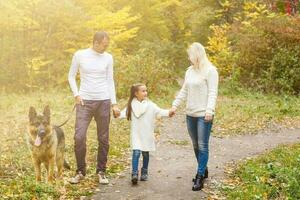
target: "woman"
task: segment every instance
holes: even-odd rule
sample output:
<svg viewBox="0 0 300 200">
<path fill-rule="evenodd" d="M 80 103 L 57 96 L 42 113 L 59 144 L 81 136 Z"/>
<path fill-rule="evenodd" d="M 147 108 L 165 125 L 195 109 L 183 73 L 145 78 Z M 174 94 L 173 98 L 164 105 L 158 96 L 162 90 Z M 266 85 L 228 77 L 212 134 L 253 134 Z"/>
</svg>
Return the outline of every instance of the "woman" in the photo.
<svg viewBox="0 0 300 200">
<path fill-rule="evenodd" d="M 207 165 L 209 154 L 209 139 L 213 121 L 218 89 L 218 73 L 216 69 L 208 59 L 204 47 L 199 43 L 193 43 L 187 51 L 191 65 L 186 71 L 184 83 L 179 93 L 173 103 L 172 110 L 175 113 L 179 105 L 186 99 L 186 110 L 187 116 L 186 116 L 188 132 L 192 140 L 194 150 L 198 165 L 197 173 L 195 179 L 193 179 L 194 183 L 192 190 L 197 191 L 202 189 L 204 180 L 208 176 Z"/>
</svg>

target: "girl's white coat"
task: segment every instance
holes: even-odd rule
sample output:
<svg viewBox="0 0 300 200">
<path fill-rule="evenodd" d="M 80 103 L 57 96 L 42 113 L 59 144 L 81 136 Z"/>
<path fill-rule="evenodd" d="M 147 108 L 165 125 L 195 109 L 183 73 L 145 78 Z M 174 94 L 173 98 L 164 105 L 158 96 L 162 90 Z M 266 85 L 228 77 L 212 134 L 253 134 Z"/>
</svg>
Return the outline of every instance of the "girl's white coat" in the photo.
<svg viewBox="0 0 300 200">
<path fill-rule="evenodd" d="M 156 104 L 149 100 L 145 100 L 141 102 L 140 102 L 135 99 L 132 102 L 133 105 L 132 108 L 138 108 L 143 110 L 143 114 L 138 117 L 134 114 L 137 113 L 141 114 L 141 110 L 136 110 L 131 113 L 131 148 L 134 149 L 144 151 L 155 151 L 155 137 L 154 133 L 155 123 L 155 119 L 160 116 L 164 116 L 165 117 L 169 116 L 169 110 L 162 109 L 157 106 Z M 126 118 L 126 112 L 127 108 L 126 107 L 123 111 L 122 109 L 121 116 L 118 118 Z M 142 104 L 142 106 L 141 106 L 137 104 Z"/>
</svg>

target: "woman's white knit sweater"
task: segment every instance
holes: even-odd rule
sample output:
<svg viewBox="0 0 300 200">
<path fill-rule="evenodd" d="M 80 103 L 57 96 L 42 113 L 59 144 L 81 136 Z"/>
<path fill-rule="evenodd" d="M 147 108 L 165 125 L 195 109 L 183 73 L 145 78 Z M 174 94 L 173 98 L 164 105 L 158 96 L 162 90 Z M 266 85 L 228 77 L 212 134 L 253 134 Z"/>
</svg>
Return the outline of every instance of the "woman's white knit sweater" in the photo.
<svg viewBox="0 0 300 200">
<path fill-rule="evenodd" d="M 186 100 L 186 114 L 193 117 L 200 117 L 205 116 L 206 113 L 210 114 L 214 114 L 217 97 L 218 89 L 218 73 L 216 69 L 213 65 L 209 65 L 201 70 L 196 69 L 192 66 L 188 68 L 186 72 L 185 77 L 184 83 L 179 93 L 173 103 L 173 106 L 177 108 L 182 102 Z"/>
</svg>

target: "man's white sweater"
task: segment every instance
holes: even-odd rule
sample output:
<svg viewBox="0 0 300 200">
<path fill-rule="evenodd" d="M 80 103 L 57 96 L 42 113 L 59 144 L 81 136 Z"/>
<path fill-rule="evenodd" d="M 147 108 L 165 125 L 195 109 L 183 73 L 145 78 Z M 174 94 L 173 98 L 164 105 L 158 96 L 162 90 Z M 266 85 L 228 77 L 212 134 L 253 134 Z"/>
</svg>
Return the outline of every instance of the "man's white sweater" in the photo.
<svg viewBox="0 0 300 200">
<path fill-rule="evenodd" d="M 186 100 L 186 114 L 193 117 L 203 117 L 206 113 L 210 114 L 214 114 L 217 97 L 218 89 L 218 73 L 216 69 L 213 65 L 209 65 L 203 69 L 199 70 L 196 69 L 192 66 L 188 68 L 186 72 L 185 77 L 184 83 L 179 93 L 173 103 L 173 106 L 177 108 L 182 102 Z"/>
<path fill-rule="evenodd" d="M 79 96 L 85 100 L 106 100 L 111 99 L 112 104 L 116 104 L 116 99 L 115 86 L 113 78 L 113 60 L 112 55 L 106 52 L 102 53 L 99 53 L 90 48 L 86 49 L 80 50 L 74 54 L 71 65 L 68 78 L 70 86 L 74 96 Z M 80 88 L 78 92 L 76 81 L 76 75 L 79 70 L 80 76 Z"/>
</svg>

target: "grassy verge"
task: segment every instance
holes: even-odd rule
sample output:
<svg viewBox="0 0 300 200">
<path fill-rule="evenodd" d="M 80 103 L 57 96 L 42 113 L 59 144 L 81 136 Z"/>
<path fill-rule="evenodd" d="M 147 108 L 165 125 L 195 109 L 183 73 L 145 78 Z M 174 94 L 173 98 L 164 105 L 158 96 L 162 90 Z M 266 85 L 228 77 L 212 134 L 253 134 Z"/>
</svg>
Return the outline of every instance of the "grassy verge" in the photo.
<svg viewBox="0 0 300 200">
<path fill-rule="evenodd" d="M 265 94 L 255 91 L 251 91 L 244 88 L 232 88 L 226 83 L 220 83 L 220 89 L 216 109 L 213 131 L 214 136 L 219 136 L 219 137 L 235 135 L 254 134 L 265 131 L 275 131 L 282 129 L 300 128 L 300 97 L 287 95 L 283 95 L 279 96 L 270 94 Z M 154 101 L 166 108 L 171 107 L 171 104 L 176 95 L 176 92 L 181 88 L 177 87 L 174 87 L 168 96 L 161 97 L 154 97 Z M 181 105 L 182 109 L 185 105 Z"/>
<path fill-rule="evenodd" d="M 223 191 L 227 199 L 241 199 L 245 200 L 260 199 L 300 199 L 300 144 L 289 146 L 281 146 L 259 157 L 239 164 L 236 169 L 227 182 L 227 185 L 223 186 Z"/>
<path fill-rule="evenodd" d="M 300 98 L 295 96 L 285 96 L 267 95 L 256 92 L 246 91 L 248 90 L 242 90 L 233 93 L 227 90 L 229 89 L 221 86 L 220 93 L 217 104 L 217 110 L 214 125 L 214 135 L 221 136 L 247 134 L 251 134 L 267 130 L 276 130 L 282 128 L 300 128 Z"/>
</svg>

